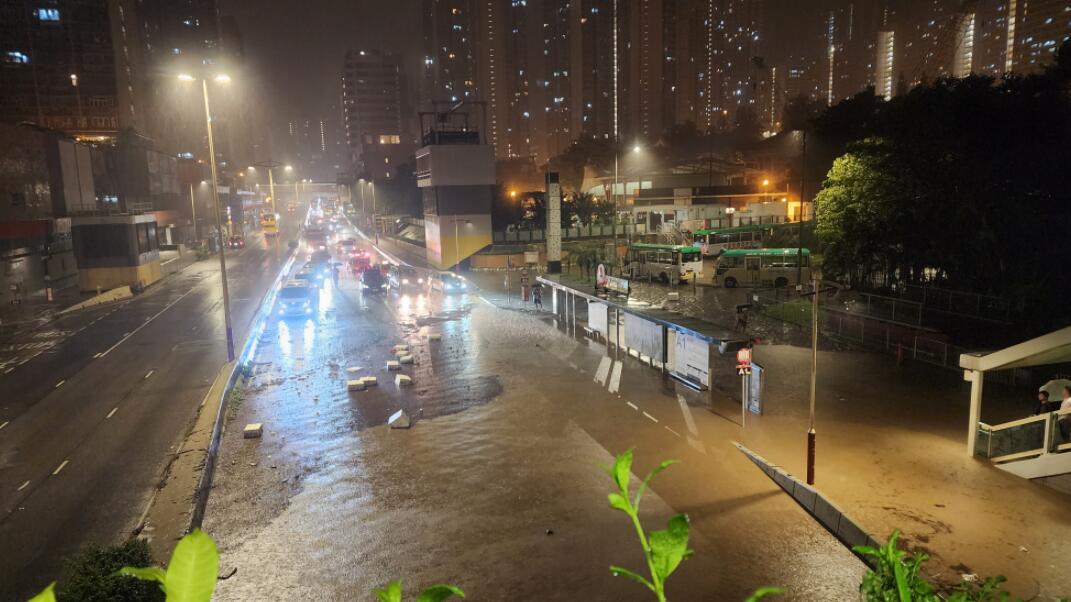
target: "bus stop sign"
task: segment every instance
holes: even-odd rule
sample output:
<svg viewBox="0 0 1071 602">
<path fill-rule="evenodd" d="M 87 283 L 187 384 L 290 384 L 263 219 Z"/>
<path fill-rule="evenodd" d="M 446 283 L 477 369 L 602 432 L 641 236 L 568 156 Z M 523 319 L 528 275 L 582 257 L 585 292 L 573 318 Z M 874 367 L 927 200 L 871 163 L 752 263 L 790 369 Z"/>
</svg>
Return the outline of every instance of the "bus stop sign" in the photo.
<svg viewBox="0 0 1071 602">
<path fill-rule="evenodd" d="M 752 350 L 746 346 L 737 351 L 737 355 L 736 356 L 738 373 L 742 375 L 750 374 L 751 372 Z"/>
</svg>

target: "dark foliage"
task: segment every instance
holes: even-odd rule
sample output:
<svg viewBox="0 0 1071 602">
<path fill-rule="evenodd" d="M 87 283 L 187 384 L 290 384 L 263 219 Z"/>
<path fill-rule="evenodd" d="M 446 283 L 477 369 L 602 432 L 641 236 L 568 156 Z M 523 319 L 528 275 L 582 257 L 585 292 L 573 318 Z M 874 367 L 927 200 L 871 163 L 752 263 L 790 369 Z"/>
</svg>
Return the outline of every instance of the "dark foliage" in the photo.
<svg viewBox="0 0 1071 602">
<path fill-rule="evenodd" d="M 162 601 L 166 598 L 158 583 L 143 581 L 127 576 L 114 575 L 123 566 L 145 567 L 154 565 L 148 545 L 144 540 L 130 540 L 119 545 L 107 546 L 89 546 L 67 560 L 64 567 L 63 575 L 58 584 L 58 601 L 63 602 L 143 602 Z"/>
</svg>

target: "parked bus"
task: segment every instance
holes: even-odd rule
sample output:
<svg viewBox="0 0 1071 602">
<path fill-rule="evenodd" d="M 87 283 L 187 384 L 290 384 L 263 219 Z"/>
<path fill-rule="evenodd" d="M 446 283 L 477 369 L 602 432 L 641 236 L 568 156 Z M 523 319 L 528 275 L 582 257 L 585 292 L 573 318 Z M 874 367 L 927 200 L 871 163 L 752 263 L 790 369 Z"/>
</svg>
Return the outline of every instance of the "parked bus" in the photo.
<svg viewBox="0 0 1071 602">
<path fill-rule="evenodd" d="M 276 215 L 273 213 L 264 213 L 260 219 L 260 223 L 261 229 L 265 237 L 273 237 L 278 235 L 278 227 Z"/>
<path fill-rule="evenodd" d="M 664 284 L 678 284 L 683 281 L 689 281 L 702 275 L 703 263 L 700 247 L 696 246 L 635 243 L 631 247 L 627 264 L 627 270 L 631 278 L 638 279 L 658 280 Z"/>
<path fill-rule="evenodd" d="M 754 248 L 761 247 L 764 236 L 772 229 L 770 225 L 748 225 L 730 228 L 704 229 L 697 230 L 693 233 L 695 245 L 700 246 L 705 257 L 716 257 L 723 249 Z"/>
<path fill-rule="evenodd" d="M 787 248 L 764 248 L 762 249 L 726 249 L 717 257 L 715 265 L 714 284 L 720 284 L 726 288 L 733 288 L 739 286 L 755 287 L 764 286 L 782 287 L 800 283 L 797 277 L 797 272 L 804 283 L 811 279 L 810 254 L 809 249 Z M 802 269 L 798 269 L 798 261 L 802 256 Z"/>
</svg>

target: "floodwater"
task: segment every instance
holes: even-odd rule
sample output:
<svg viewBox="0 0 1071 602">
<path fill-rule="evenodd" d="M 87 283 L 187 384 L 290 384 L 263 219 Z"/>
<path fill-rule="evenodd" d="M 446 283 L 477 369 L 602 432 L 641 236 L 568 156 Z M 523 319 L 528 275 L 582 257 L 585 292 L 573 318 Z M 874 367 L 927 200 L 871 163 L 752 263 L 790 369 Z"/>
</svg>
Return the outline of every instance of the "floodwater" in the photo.
<svg viewBox="0 0 1071 602">
<path fill-rule="evenodd" d="M 730 445 L 737 425 L 697 407 L 695 394 L 631 359 L 615 363 L 616 388 L 594 378 L 606 356 L 602 345 L 571 338 L 556 328 L 549 314 L 495 307 L 477 295 L 362 293 L 354 279 L 344 275 L 338 287 L 326 283 L 319 312 L 304 320 L 271 319 L 260 341 L 255 374 L 232 411 L 204 527 L 221 545 L 221 574 L 236 573 L 219 583 L 218 600 L 371 599 L 371 589 L 399 577 L 411 595 L 432 583 L 456 583 L 474 600 L 649 600 L 643 586 L 609 575 L 611 563 L 642 572 L 643 560 L 628 518 L 607 505 L 611 482 L 599 467 L 627 448 L 636 447 L 634 474 L 641 475 L 668 457 L 683 461 L 657 477 L 641 511 L 648 530 L 662 528 L 673 513 L 686 512 L 692 520 L 692 556 L 671 579 L 668 590 L 672 600 L 741 600 L 760 585 L 784 586 L 791 600 L 854 600 L 864 567 Z M 401 369 L 414 383 L 399 387 L 385 367 L 395 344 L 410 344 L 415 363 Z M 411 430 L 389 429 L 386 419 L 400 408 L 414 418 Z M 347 392 L 345 380 L 376 375 L 379 384 L 363 392 Z M 240 427 L 249 422 L 264 422 L 263 439 L 243 439 Z"/>
</svg>

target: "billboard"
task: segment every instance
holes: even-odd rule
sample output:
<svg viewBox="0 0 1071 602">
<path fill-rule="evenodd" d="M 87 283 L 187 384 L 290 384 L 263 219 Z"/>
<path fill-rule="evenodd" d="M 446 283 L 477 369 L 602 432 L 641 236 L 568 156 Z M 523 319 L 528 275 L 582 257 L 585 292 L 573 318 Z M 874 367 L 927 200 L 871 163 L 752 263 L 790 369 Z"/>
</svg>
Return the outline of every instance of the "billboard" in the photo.
<svg viewBox="0 0 1071 602">
<path fill-rule="evenodd" d="M 663 327 L 659 324 L 647 320 L 639 316 L 626 313 L 624 319 L 624 343 L 627 348 L 634 349 L 651 358 L 652 362 L 664 362 L 663 351 Z"/>
<path fill-rule="evenodd" d="M 710 387 L 709 368 L 709 347 L 708 343 L 699 338 L 676 332 L 674 351 L 674 364 L 673 369 L 676 375 L 706 387 Z"/>
</svg>

